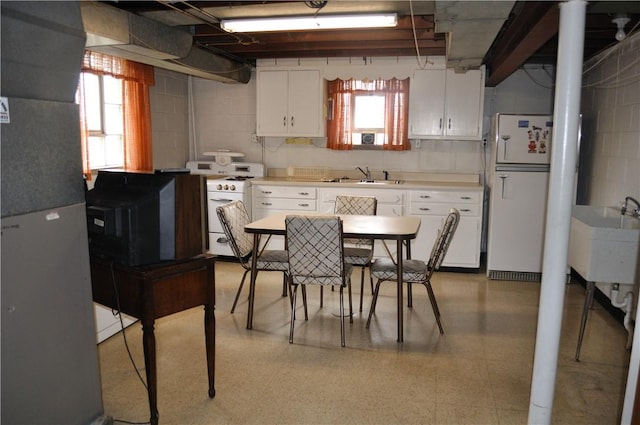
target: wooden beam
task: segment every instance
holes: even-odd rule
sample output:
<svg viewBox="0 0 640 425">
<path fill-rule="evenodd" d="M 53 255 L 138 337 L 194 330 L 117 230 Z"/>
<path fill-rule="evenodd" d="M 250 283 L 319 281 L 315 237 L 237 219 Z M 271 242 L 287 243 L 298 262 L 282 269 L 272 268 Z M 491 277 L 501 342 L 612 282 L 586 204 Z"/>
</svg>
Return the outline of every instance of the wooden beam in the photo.
<svg viewBox="0 0 640 425">
<path fill-rule="evenodd" d="M 522 5 L 522 9 L 511 21 L 489 52 L 486 61 L 489 75 L 486 81 L 486 86 L 493 87 L 500 83 L 514 72 L 533 54 L 558 33 L 559 25 L 559 8 L 557 2 L 539 1 L 527 1 Z"/>
</svg>

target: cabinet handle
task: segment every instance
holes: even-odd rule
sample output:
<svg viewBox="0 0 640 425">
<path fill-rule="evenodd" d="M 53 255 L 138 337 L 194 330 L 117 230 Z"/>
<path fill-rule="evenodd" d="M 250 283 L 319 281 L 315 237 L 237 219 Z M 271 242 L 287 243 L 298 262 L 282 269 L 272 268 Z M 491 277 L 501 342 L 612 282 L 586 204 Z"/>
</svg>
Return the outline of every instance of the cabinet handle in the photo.
<svg viewBox="0 0 640 425">
<path fill-rule="evenodd" d="M 432 197 L 429 195 L 420 195 L 419 197 L 422 199 L 428 199 Z"/>
<path fill-rule="evenodd" d="M 262 191 L 263 194 L 270 194 L 273 192 L 271 191 Z"/>
<path fill-rule="evenodd" d="M 291 123 L 291 127 L 294 127 L 295 123 L 295 120 L 294 116 L 291 116 L 291 120 L 290 118 Z"/>
<path fill-rule="evenodd" d="M 309 192 L 299 192 L 298 194 L 304 196 L 310 195 L 309 194 Z"/>
<path fill-rule="evenodd" d="M 464 209 L 460 209 L 460 212 L 470 212 L 471 210 L 466 208 Z"/>
<path fill-rule="evenodd" d="M 226 244 L 228 243 L 228 239 L 225 237 L 221 237 L 216 240 L 217 243 Z"/>
<path fill-rule="evenodd" d="M 286 127 L 287 125 L 287 120 L 285 115 L 283 118 L 283 127 Z"/>
<path fill-rule="evenodd" d="M 443 125 L 443 120 L 444 119 L 440 118 L 439 123 L 439 129 L 442 129 Z"/>
<path fill-rule="evenodd" d="M 298 205 L 298 206 L 303 207 L 307 207 L 310 205 L 307 203 L 301 203 L 299 204 Z"/>
<path fill-rule="evenodd" d="M 273 203 L 266 202 L 262 202 L 261 205 L 267 206 L 271 206 L 272 204 Z"/>
<path fill-rule="evenodd" d="M 465 200 L 469 200 L 472 198 L 468 196 L 463 196 L 461 197 L 460 198 L 460 199 Z"/>
<path fill-rule="evenodd" d="M 449 118 L 448 121 L 448 129 L 451 129 L 451 118 Z"/>
<path fill-rule="evenodd" d="M 424 207 L 420 207 L 419 210 L 422 211 L 430 211 L 430 208 Z"/>
</svg>

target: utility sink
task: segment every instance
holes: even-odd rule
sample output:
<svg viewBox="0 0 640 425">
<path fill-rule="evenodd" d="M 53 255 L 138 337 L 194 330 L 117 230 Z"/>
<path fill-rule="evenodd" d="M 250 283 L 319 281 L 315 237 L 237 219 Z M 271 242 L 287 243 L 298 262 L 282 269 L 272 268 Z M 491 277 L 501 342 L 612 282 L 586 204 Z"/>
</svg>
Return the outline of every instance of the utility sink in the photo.
<svg viewBox="0 0 640 425">
<path fill-rule="evenodd" d="M 575 205 L 572 212 L 569 249 L 568 255 L 569 265 L 581 275 L 586 281 L 628 284 L 635 282 L 636 271 L 640 239 L 640 219 L 626 215 L 622 216 L 618 207 Z"/>
</svg>

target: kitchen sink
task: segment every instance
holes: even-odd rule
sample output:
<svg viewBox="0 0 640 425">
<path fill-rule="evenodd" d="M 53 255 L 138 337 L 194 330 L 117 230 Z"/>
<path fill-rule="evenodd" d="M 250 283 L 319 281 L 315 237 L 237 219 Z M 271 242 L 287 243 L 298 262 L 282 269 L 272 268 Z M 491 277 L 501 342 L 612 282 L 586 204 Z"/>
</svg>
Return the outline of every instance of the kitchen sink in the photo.
<svg viewBox="0 0 640 425">
<path fill-rule="evenodd" d="M 402 180 L 361 180 L 346 178 L 333 178 L 335 179 L 328 180 L 328 182 L 339 183 L 359 184 L 368 185 L 388 185 L 401 184 L 405 182 Z"/>
<path fill-rule="evenodd" d="M 570 266 L 580 274 L 586 281 L 628 284 L 635 282 L 636 270 L 640 240 L 640 219 L 626 215 L 621 215 L 620 208 L 603 206 L 595 206 L 575 205 L 572 212 L 569 250 L 568 257 Z"/>
</svg>

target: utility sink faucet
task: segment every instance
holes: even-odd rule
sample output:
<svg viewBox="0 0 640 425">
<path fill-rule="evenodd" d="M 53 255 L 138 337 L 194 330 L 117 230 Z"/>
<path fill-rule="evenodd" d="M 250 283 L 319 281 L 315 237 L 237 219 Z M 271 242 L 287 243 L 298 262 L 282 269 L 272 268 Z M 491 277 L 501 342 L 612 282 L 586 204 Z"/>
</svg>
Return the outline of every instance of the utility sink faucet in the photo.
<svg viewBox="0 0 640 425">
<path fill-rule="evenodd" d="M 629 201 L 633 202 L 635 205 L 635 207 L 632 213 L 632 216 L 636 218 L 640 218 L 640 202 L 634 198 L 627 195 L 621 209 L 621 215 L 625 215 L 627 211 Z"/>
<path fill-rule="evenodd" d="M 358 170 L 364 175 L 366 180 L 372 180 L 371 175 L 371 173 L 368 167 L 365 167 L 366 171 L 365 171 L 360 167 L 357 166 L 356 169 Z"/>
</svg>

